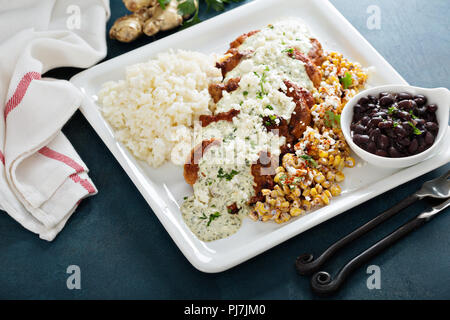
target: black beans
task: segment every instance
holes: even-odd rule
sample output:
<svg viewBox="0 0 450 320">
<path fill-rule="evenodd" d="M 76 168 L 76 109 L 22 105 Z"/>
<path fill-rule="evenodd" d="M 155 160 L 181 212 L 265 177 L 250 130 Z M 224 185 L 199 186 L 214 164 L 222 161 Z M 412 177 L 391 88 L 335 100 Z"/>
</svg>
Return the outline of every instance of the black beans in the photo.
<svg viewBox="0 0 450 320">
<path fill-rule="evenodd" d="M 421 95 L 415 95 L 414 97 L 414 101 L 416 102 L 418 106 L 422 106 L 426 104 L 427 100 L 427 98 L 425 96 Z"/>
<path fill-rule="evenodd" d="M 411 142 L 410 139 L 411 138 L 405 137 L 403 138 L 402 139 L 398 141 L 400 145 L 405 146 L 409 146 Z"/>
<path fill-rule="evenodd" d="M 369 142 L 369 136 L 365 135 L 358 134 L 354 134 L 353 137 L 354 142 L 358 145 L 360 146 L 365 145 Z"/>
<path fill-rule="evenodd" d="M 355 132 L 360 134 L 364 134 L 366 130 L 366 127 L 364 125 L 360 124 L 356 124 L 354 129 L 352 130 Z"/>
<path fill-rule="evenodd" d="M 393 121 L 389 120 L 384 120 L 386 121 L 383 121 L 379 123 L 378 124 L 378 128 L 383 129 L 392 128 L 393 126 Z"/>
<path fill-rule="evenodd" d="M 369 116 L 365 116 L 361 118 L 361 124 L 365 126 L 367 125 L 370 120 L 370 117 Z"/>
<path fill-rule="evenodd" d="M 436 112 L 438 107 L 437 106 L 436 104 L 430 104 L 429 106 L 428 104 L 427 111 L 434 113 Z"/>
<path fill-rule="evenodd" d="M 426 129 L 430 131 L 434 131 L 434 132 L 438 130 L 439 128 L 437 124 L 438 123 L 432 122 L 426 122 L 424 125 Z"/>
<path fill-rule="evenodd" d="M 377 150 L 376 150 L 375 154 L 379 156 L 386 157 L 388 156 L 388 153 L 386 151 L 379 149 Z"/>
<path fill-rule="evenodd" d="M 428 130 L 425 134 L 425 135 L 424 139 L 426 144 L 429 145 L 433 144 L 435 138 L 433 134 L 431 134 Z"/>
<path fill-rule="evenodd" d="M 381 134 L 378 139 L 377 142 L 378 147 L 383 150 L 385 150 L 389 147 L 390 143 L 390 139 L 386 136 L 387 135 Z"/>
<path fill-rule="evenodd" d="M 363 97 L 358 100 L 358 104 L 363 105 L 365 105 L 369 103 L 370 101 L 368 97 Z"/>
<path fill-rule="evenodd" d="M 418 141 L 417 139 L 413 139 L 408 148 L 408 152 L 411 154 L 414 154 L 416 151 L 418 147 Z"/>
<path fill-rule="evenodd" d="M 403 157 L 413 155 L 421 152 L 429 148 L 434 142 L 439 130 L 439 125 L 437 121 L 436 114 L 438 107 L 435 103 L 427 105 L 427 98 L 422 95 L 413 95 L 407 92 L 394 93 L 390 92 L 381 92 L 377 96 L 371 95 L 360 98 L 354 108 L 353 120 L 350 128 L 353 133 L 353 141 L 359 146 L 369 152 L 384 157 Z"/>
<path fill-rule="evenodd" d="M 411 94 L 404 92 L 402 92 L 397 95 L 397 99 L 398 101 L 409 100 L 413 98 Z"/>
<path fill-rule="evenodd" d="M 394 127 L 394 132 L 397 136 L 402 137 L 406 136 L 408 134 L 404 127 L 401 124 Z"/>
<path fill-rule="evenodd" d="M 377 149 L 376 148 L 376 143 L 372 141 L 368 144 L 367 148 L 367 152 L 368 151 L 371 153 L 375 153 Z"/>
<path fill-rule="evenodd" d="M 392 157 L 397 158 L 402 156 L 402 155 L 395 147 L 391 146 L 388 151 L 389 155 Z"/>
<path fill-rule="evenodd" d="M 393 104 L 394 102 L 394 100 L 392 96 L 391 95 L 387 95 L 382 97 L 379 99 L 379 105 L 383 107 L 387 107 Z"/>
<path fill-rule="evenodd" d="M 396 116 L 401 119 L 405 120 L 409 120 L 411 119 L 411 115 L 408 112 L 404 111 L 400 111 L 396 113 Z"/>
</svg>

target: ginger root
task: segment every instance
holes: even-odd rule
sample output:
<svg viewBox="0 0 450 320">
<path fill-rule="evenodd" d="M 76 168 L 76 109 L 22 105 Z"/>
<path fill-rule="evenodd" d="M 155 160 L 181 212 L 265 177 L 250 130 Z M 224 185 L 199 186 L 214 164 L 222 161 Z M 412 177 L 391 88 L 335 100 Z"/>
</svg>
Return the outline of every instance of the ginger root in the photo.
<svg viewBox="0 0 450 320">
<path fill-rule="evenodd" d="M 133 12 L 137 12 L 144 8 L 155 7 L 158 1 L 156 0 L 123 0 L 123 2 L 125 6 L 129 11 Z"/>
<path fill-rule="evenodd" d="M 124 3 L 128 10 L 132 11 L 134 13 L 120 18 L 115 21 L 109 32 L 110 38 L 123 42 L 129 42 L 133 41 L 142 35 L 152 36 L 156 34 L 160 31 L 166 31 L 182 25 L 184 19 L 188 19 L 190 17 L 184 17 L 179 14 L 178 9 L 179 0 L 172 0 L 167 4 L 165 5 L 165 9 L 161 8 L 158 0 L 123 0 Z M 194 2 L 198 8 L 198 0 Z"/>
</svg>

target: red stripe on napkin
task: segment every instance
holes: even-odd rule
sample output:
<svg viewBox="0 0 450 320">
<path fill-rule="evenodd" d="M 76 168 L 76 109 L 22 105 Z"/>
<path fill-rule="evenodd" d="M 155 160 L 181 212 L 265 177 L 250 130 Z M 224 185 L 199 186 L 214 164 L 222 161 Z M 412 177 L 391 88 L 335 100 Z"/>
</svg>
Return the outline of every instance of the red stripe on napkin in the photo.
<svg viewBox="0 0 450 320">
<path fill-rule="evenodd" d="M 86 179 L 84 179 L 80 178 L 78 174 L 73 174 L 69 177 L 76 183 L 78 183 L 86 189 L 90 194 L 95 193 L 95 189 L 90 182 Z"/>
<path fill-rule="evenodd" d="M 31 82 L 36 79 L 38 80 L 41 79 L 41 75 L 39 73 L 35 72 L 27 72 L 22 78 L 17 86 L 15 91 L 13 95 L 8 101 L 5 106 L 4 115 L 5 119 L 12 110 L 18 106 L 18 105 L 22 100 Z"/>
<path fill-rule="evenodd" d="M 76 173 L 69 176 L 75 183 L 78 183 L 90 193 L 95 193 L 95 189 L 91 183 L 87 179 L 83 179 L 77 174 L 85 171 L 84 168 L 75 161 L 67 156 L 62 154 L 47 147 L 42 147 L 38 152 L 43 155 L 55 160 L 62 162 L 76 170 Z"/>
<path fill-rule="evenodd" d="M 62 162 L 76 170 L 76 174 L 84 171 L 86 170 L 80 165 L 72 159 L 67 156 L 60 153 L 49 148 L 45 146 L 38 151 L 38 152 L 43 155 L 56 160 Z"/>
</svg>

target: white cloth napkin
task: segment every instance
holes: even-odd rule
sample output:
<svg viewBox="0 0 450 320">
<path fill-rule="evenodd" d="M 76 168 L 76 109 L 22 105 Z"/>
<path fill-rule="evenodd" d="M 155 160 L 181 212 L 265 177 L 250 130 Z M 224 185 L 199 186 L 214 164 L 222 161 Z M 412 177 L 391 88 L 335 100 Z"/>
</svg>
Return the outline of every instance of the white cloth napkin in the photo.
<svg viewBox="0 0 450 320">
<path fill-rule="evenodd" d="M 53 68 L 67 66 L 86 68 L 96 63 L 106 55 L 105 26 L 110 14 L 108 0 L 0 0 L 0 180 L 0 207 L 23 226 L 48 241 L 52 241 L 63 227 L 82 199 L 96 193 L 96 188 L 88 176 L 88 169 L 61 131 L 62 127 L 79 107 L 81 100 L 81 92 L 67 81 L 40 78 L 42 74 Z"/>
</svg>

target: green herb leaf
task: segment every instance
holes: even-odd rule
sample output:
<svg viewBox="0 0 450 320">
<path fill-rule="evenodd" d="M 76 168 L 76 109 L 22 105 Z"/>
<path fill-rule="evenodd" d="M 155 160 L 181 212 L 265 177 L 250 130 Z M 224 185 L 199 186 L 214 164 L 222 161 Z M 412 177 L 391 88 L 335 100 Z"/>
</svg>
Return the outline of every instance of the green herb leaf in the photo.
<svg viewBox="0 0 450 320">
<path fill-rule="evenodd" d="M 215 213 L 209 215 L 209 220 L 207 224 L 207 227 L 209 227 L 212 221 L 218 218 L 219 216 L 220 218 L 220 214 L 219 212 L 215 212 Z"/>
<path fill-rule="evenodd" d="M 161 8 L 164 10 L 166 9 L 166 5 L 168 5 L 169 4 L 171 0 L 158 0 L 158 2 Z"/>
<path fill-rule="evenodd" d="M 178 0 L 178 12 L 183 16 L 192 16 L 191 18 L 183 22 L 182 29 L 186 28 L 201 22 L 201 20 L 198 15 L 199 15 L 199 6 L 196 6 L 195 0 Z M 224 5 L 233 2 L 239 2 L 243 0 L 204 0 L 207 5 L 207 11 L 210 7 L 216 11 L 224 11 Z M 158 0 L 163 10 L 165 9 L 166 5 L 170 3 L 170 0 Z"/>
<path fill-rule="evenodd" d="M 344 77 L 340 79 L 340 83 L 341 83 L 344 89 L 348 89 L 352 84 L 353 83 L 352 78 L 350 73 L 346 72 Z"/>
<path fill-rule="evenodd" d="M 300 157 L 308 162 L 312 167 L 316 168 L 318 164 L 317 163 L 311 156 L 307 155 L 301 155 Z"/>
<path fill-rule="evenodd" d="M 397 111 L 398 109 L 394 106 L 392 106 L 388 108 L 388 114 L 390 115 Z"/>
<path fill-rule="evenodd" d="M 292 48 L 289 48 L 285 49 L 281 52 L 286 53 L 293 54 L 294 53 L 294 49 Z"/>
<path fill-rule="evenodd" d="M 325 126 L 329 128 L 340 128 L 340 115 L 334 113 L 333 111 L 329 110 L 325 112 L 324 121 Z"/>
<path fill-rule="evenodd" d="M 245 96 L 246 96 L 250 93 L 248 91 L 244 91 L 243 94 Z"/>
<path fill-rule="evenodd" d="M 411 115 L 412 119 L 417 119 L 418 117 L 413 114 L 413 110 L 410 110 L 409 113 Z"/>
<path fill-rule="evenodd" d="M 224 168 L 219 168 L 218 174 L 217 177 L 220 178 L 224 178 L 228 181 L 232 180 L 235 175 L 239 174 L 239 172 L 233 169 L 230 173 L 225 173 L 223 169 Z"/>
<path fill-rule="evenodd" d="M 408 123 L 413 129 L 413 133 L 416 135 L 421 135 L 422 133 L 422 131 L 417 128 L 413 123 L 409 121 Z"/>
<path fill-rule="evenodd" d="M 274 109 L 271 105 L 266 105 L 268 106 L 264 107 L 270 110 L 273 110 Z"/>
<path fill-rule="evenodd" d="M 205 0 L 205 1 L 207 5 L 207 10 L 209 10 L 211 8 L 215 10 L 216 11 L 223 11 L 224 9 L 224 2 L 221 0 Z"/>
<path fill-rule="evenodd" d="M 198 9 L 196 5 L 195 0 L 186 0 L 182 2 L 179 2 L 178 6 L 177 6 L 179 14 L 183 16 L 187 15 L 191 16 L 190 15 L 198 14 Z"/>
<path fill-rule="evenodd" d="M 199 219 L 206 220 L 207 218 L 207 216 L 203 213 L 202 212 L 202 217 L 199 217 Z"/>
</svg>

